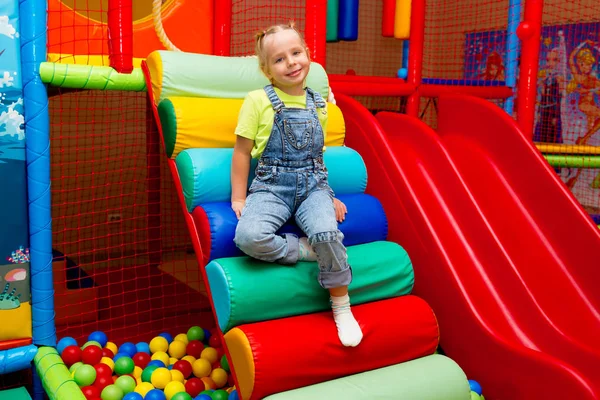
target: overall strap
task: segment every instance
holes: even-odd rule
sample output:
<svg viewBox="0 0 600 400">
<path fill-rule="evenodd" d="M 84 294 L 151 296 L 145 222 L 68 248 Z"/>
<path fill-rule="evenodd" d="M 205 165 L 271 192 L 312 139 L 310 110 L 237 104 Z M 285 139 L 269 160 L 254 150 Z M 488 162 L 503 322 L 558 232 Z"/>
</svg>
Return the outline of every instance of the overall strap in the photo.
<svg viewBox="0 0 600 400">
<path fill-rule="evenodd" d="M 326 107 L 326 103 L 320 93 L 315 91 L 310 88 L 306 87 L 308 88 L 306 89 L 308 94 L 307 99 L 307 108 L 311 108 L 309 106 L 309 101 L 314 104 L 316 108 L 322 108 Z"/>
<path fill-rule="evenodd" d="M 284 103 L 281 100 L 277 95 L 274 89 L 272 84 L 265 86 L 264 89 L 273 108 L 276 113 L 278 112 L 285 107 Z"/>
</svg>

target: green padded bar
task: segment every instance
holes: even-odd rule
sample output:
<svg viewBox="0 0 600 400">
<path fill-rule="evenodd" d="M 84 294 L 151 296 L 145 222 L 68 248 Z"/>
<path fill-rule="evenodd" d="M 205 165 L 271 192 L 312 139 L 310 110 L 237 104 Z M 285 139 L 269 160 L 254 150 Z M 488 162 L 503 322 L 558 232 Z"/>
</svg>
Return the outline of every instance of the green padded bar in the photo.
<svg viewBox="0 0 600 400">
<path fill-rule="evenodd" d="M 85 397 L 58 353 L 57 350 L 51 347 L 40 347 L 34 359 L 34 363 L 38 374 L 39 375 L 46 393 L 50 400 L 61 400 L 65 399 L 74 400 L 86 400 Z"/>
<path fill-rule="evenodd" d="M 411 361 L 326 382 L 268 396 L 262 400 L 293 400 L 326 399 L 362 400 L 366 399 L 391 400 L 471 400 L 469 383 L 465 374 L 453 360 L 441 355 L 432 355 Z"/>
<path fill-rule="evenodd" d="M 130 74 L 123 74 L 119 73 L 111 67 L 105 66 L 96 66 L 72 64 L 67 64 L 47 62 L 42 62 L 39 71 L 42 82 L 58 87 L 80 89 L 111 90 L 134 91 L 145 91 L 146 87 L 142 70 L 136 67 Z"/>
<path fill-rule="evenodd" d="M 242 324 L 322 311 L 329 308 L 329 294 L 318 283 L 318 268 L 315 262 L 299 262 L 293 267 L 264 262 L 248 257 L 233 257 L 214 260 L 206 266 L 206 270 L 219 325 L 224 334 L 234 327 Z M 409 294 L 414 284 L 414 274 L 409 256 L 401 246 L 393 242 L 379 241 L 370 243 L 347 247 L 348 259 L 353 271 L 353 282 L 348 286 L 353 305 Z"/>
<path fill-rule="evenodd" d="M 150 73 L 153 93 L 157 104 L 163 99 L 174 96 L 242 99 L 251 91 L 260 89 L 269 84 L 268 80 L 259 69 L 257 58 L 253 57 L 227 57 L 160 50 L 151 53 L 146 60 Z M 328 75 L 320 64 L 312 63 L 307 80 L 307 85 L 327 99 L 329 91 Z"/>
<path fill-rule="evenodd" d="M 182 151 L 176 158 L 176 163 L 188 211 L 192 212 L 197 206 L 206 203 L 231 201 L 231 160 L 234 150 L 230 148 L 197 148 Z M 329 183 L 336 195 L 363 193 L 367 183 L 367 174 L 366 167 L 362 158 L 356 150 L 343 146 L 329 147 L 324 154 L 324 161 L 329 173 Z M 249 183 L 254 177 L 257 160 L 253 158 L 250 170 Z"/>
</svg>

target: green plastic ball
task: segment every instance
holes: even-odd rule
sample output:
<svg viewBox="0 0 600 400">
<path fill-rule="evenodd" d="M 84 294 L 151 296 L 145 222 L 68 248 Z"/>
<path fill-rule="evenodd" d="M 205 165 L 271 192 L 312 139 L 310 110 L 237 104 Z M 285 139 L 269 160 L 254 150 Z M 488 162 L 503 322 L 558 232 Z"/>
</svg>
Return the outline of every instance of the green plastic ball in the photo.
<svg viewBox="0 0 600 400">
<path fill-rule="evenodd" d="M 193 400 L 193 399 L 188 393 L 184 392 L 181 392 L 177 393 L 171 397 L 171 400 Z"/>
<path fill-rule="evenodd" d="M 228 372 L 230 372 L 230 369 L 226 355 L 223 355 L 221 358 L 220 365 L 221 363 L 221 368 Z"/>
<path fill-rule="evenodd" d="M 96 372 L 95 368 L 90 365 L 82 365 L 75 371 L 74 378 L 75 382 L 81 387 L 92 385 L 96 379 Z"/>
<path fill-rule="evenodd" d="M 122 400 L 124 396 L 124 394 L 122 390 L 118 387 L 114 385 L 108 385 L 102 390 L 101 395 L 101 399 L 104 400 Z"/>
<path fill-rule="evenodd" d="M 221 390 L 216 390 L 216 391 L 212 393 L 212 399 L 215 400 L 227 400 L 229 395 L 225 390 L 219 389 Z"/>
<path fill-rule="evenodd" d="M 115 361 L 114 372 L 118 375 L 124 375 L 133 373 L 135 365 L 133 360 L 130 357 L 124 356 L 119 358 Z"/>
<path fill-rule="evenodd" d="M 478 393 L 474 392 L 476 391 L 472 391 L 470 392 L 471 396 L 471 400 L 480 400 L 481 398 Z"/>
<path fill-rule="evenodd" d="M 188 329 L 187 336 L 189 341 L 196 340 L 203 341 L 205 337 L 204 332 L 204 331 L 201 327 L 197 326 L 194 326 Z"/>
<path fill-rule="evenodd" d="M 127 394 L 134 391 L 136 386 L 136 382 L 135 379 L 128 375 L 124 375 L 117 378 L 114 384 L 121 389 L 124 393 L 125 394 Z"/>
<path fill-rule="evenodd" d="M 151 383 L 151 376 L 154 371 L 155 370 L 159 367 L 155 365 L 150 365 L 152 366 L 147 366 L 142 372 L 142 382 L 147 382 Z"/>
<path fill-rule="evenodd" d="M 73 373 L 80 367 L 84 365 L 83 362 L 76 362 L 69 368 L 69 372 L 72 373 Z"/>
<path fill-rule="evenodd" d="M 102 347 L 99 342 L 95 341 L 87 341 L 81 348 L 82 350 L 89 346 L 93 345 L 99 347 L 101 350 L 102 348 Z"/>
</svg>

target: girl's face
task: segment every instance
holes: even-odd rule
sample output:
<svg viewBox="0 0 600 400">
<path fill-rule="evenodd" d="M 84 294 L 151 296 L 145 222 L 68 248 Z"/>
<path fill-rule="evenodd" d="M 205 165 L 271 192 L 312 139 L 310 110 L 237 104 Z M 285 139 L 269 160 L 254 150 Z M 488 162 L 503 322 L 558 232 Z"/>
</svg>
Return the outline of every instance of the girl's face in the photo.
<svg viewBox="0 0 600 400">
<path fill-rule="evenodd" d="M 303 94 L 304 81 L 309 72 L 310 62 L 308 55 L 307 50 L 304 46 L 300 37 L 296 31 L 292 29 L 287 29 L 265 36 L 263 45 L 266 56 L 265 73 L 274 85 L 286 93 L 292 95 L 299 95 Z"/>
<path fill-rule="evenodd" d="M 593 63 L 591 63 L 586 60 L 583 60 L 581 59 L 577 61 L 577 64 L 581 73 L 586 74 L 586 75 L 591 73 L 593 65 Z"/>
</svg>

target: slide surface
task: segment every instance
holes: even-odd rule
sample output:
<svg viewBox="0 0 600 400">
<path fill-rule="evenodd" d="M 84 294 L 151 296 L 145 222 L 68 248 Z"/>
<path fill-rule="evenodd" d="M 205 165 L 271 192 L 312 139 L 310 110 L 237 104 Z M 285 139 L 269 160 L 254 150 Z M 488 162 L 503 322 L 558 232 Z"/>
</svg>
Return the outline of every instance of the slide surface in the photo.
<svg viewBox="0 0 600 400">
<path fill-rule="evenodd" d="M 353 99 L 336 95 L 347 124 L 347 145 L 359 151 L 365 160 L 369 173 L 368 192 L 381 200 L 389 219 L 389 239 L 404 245 L 413 261 L 415 272 L 415 294 L 422 296 L 434 308 L 440 324 L 442 349 L 463 368 L 470 378 L 480 381 L 489 399 L 561 398 L 600 399 L 600 354 L 597 343 L 600 332 L 600 291 L 596 290 L 599 274 L 600 232 L 535 148 L 521 133 L 513 120 L 499 108 L 485 101 L 464 96 L 440 97 L 437 133 L 415 118 L 393 113 L 379 113 L 375 118 Z"/>
</svg>

